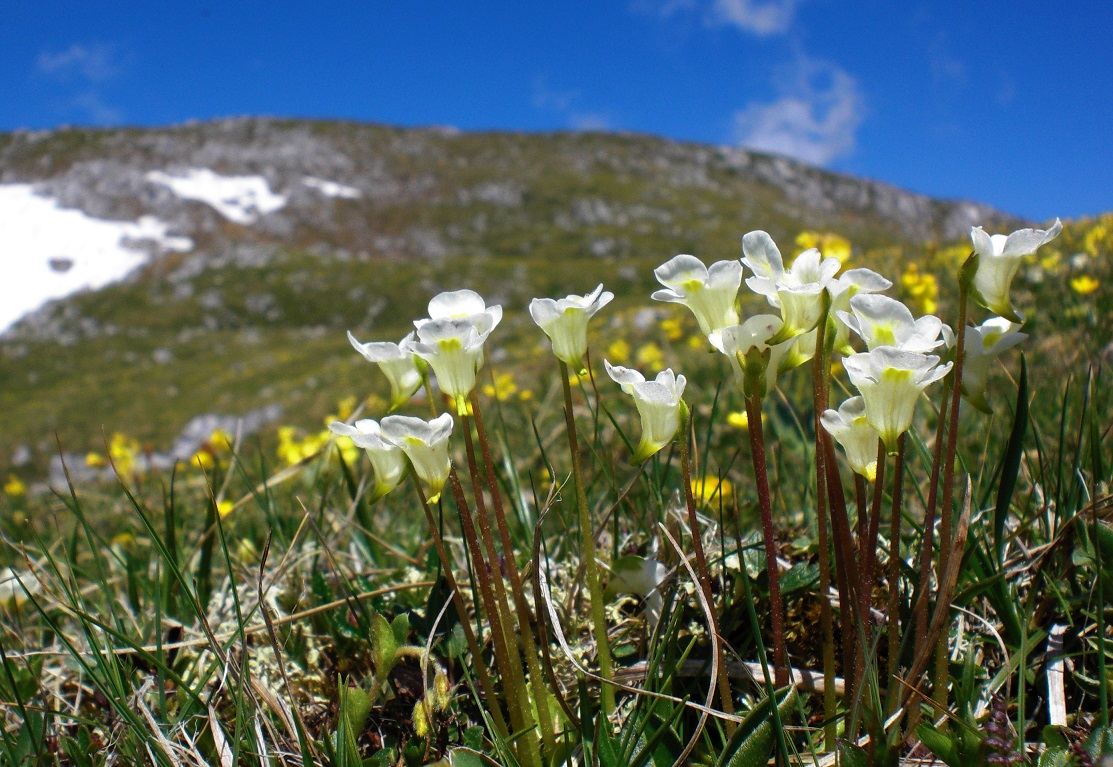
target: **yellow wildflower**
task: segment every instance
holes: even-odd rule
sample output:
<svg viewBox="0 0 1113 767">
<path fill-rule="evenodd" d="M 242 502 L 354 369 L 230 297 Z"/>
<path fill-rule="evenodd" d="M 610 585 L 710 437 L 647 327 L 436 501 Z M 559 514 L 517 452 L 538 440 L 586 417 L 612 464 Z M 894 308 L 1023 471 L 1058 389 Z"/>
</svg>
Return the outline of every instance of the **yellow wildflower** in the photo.
<svg viewBox="0 0 1113 767">
<path fill-rule="evenodd" d="M 660 323 L 660 327 L 664 335 L 668 340 L 673 341 L 678 340 L 684 336 L 683 323 L 677 318 L 672 317 L 664 320 Z"/>
<path fill-rule="evenodd" d="M 732 427 L 741 430 L 748 430 L 749 426 L 747 413 L 742 411 L 735 411 L 729 413 L 727 416 L 727 423 Z"/>
<path fill-rule="evenodd" d="M 235 508 L 235 503 L 227 499 L 222 499 L 217 504 L 217 510 L 221 518 L 227 517 Z"/>
<path fill-rule="evenodd" d="M 195 467 L 203 471 L 209 471 L 217 464 L 213 453 L 203 447 L 195 453 L 191 458 L 189 462 L 191 467 Z"/>
<path fill-rule="evenodd" d="M 128 476 L 132 474 L 141 449 L 138 441 L 120 432 L 116 432 L 112 436 L 108 448 L 110 458 L 120 476 Z"/>
<path fill-rule="evenodd" d="M 694 336 L 689 336 L 686 343 L 689 348 L 695 350 L 704 350 L 709 349 L 707 339 L 701 336 L 693 335 Z"/>
<path fill-rule="evenodd" d="M 498 373 L 494 378 L 493 384 L 491 383 L 485 384 L 482 388 L 483 393 L 489 397 L 493 397 L 499 400 L 507 400 L 516 394 L 519 390 L 515 380 L 511 374 L 507 373 Z"/>
<path fill-rule="evenodd" d="M 695 501 L 701 505 L 716 504 L 721 500 L 725 503 L 731 498 L 734 489 L 727 479 L 720 480 L 714 476 L 707 475 L 692 480 L 692 491 Z"/>
<path fill-rule="evenodd" d="M 27 488 L 24 482 L 14 474 L 9 474 L 6 482 L 3 487 L 4 494 L 10 497 L 21 496 L 26 494 Z"/>
<path fill-rule="evenodd" d="M 1100 285 L 1099 281 L 1088 275 L 1083 274 L 1071 279 L 1069 284 L 1072 290 L 1081 296 L 1087 296 L 1097 290 Z"/>
<path fill-rule="evenodd" d="M 358 400 L 355 396 L 349 396 L 341 400 L 337 405 L 337 409 L 336 413 L 326 416 L 324 422 L 326 426 L 335 421 L 346 421 L 351 415 L 354 410 Z"/>
<path fill-rule="evenodd" d="M 938 283 L 935 276 L 929 273 L 921 273 L 918 266 L 914 263 L 910 263 L 901 277 L 900 281 L 902 296 L 906 302 L 910 304 L 916 314 L 925 315 L 935 314 L 938 309 Z"/>
<path fill-rule="evenodd" d="M 628 342 L 622 339 L 618 339 L 609 346 L 605 357 L 614 364 L 624 364 L 630 360 L 631 348 Z"/>
<path fill-rule="evenodd" d="M 1113 244 L 1113 240 L 1106 242 L 1113 230 L 1104 221 L 1095 225 L 1086 231 L 1082 244 L 1083 250 L 1092 256 L 1097 257 L 1103 249 L 1108 251 Z"/>
<path fill-rule="evenodd" d="M 636 359 L 636 363 L 640 368 L 654 370 L 660 370 L 664 368 L 665 364 L 665 359 L 662 349 L 655 343 L 651 342 L 642 346 L 637 350 Z"/>
<path fill-rule="evenodd" d="M 851 254 L 851 244 L 847 239 L 835 233 L 825 232 L 804 231 L 797 236 L 795 242 L 800 252 L 813 248 L 818 248 L 824 258 L 831 257 L 837 258 L 843 265 L 849 261 Z"/>
</svg>

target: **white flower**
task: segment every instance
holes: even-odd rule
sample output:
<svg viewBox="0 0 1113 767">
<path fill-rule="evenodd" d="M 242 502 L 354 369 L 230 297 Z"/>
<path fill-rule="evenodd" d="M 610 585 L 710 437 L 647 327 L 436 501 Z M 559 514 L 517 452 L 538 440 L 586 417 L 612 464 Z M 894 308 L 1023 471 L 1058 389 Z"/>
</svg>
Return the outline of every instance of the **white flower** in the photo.
<svg viewBox="0 0 1113 767">
<path fill-rule="evenodd" d="M 940 338 L 943 322 L 931 314 L 915 320 L 910 310 L 901 302 L 883 295 L 875 294 L 859 294 L 849 300 L 851 312 L 839 311 L 838 316 L 845 325 L 863 338 L 870 350 L 883 346 L 891 346 L 904 351 L 926 353 L 940 346 L 944 342 Z"/>
<path fill-rule="evenodd" d="M 578 370 L 587 347 L 586 331 L 588 320 L 599 310 L 614 298 L 613 293 L 604 290 L 601 283 L 593 292 L 585 296 L 569 295 L 562 299 L 535 298 L 530 302 L 529 311 L 534 321 L 550 338 L 555 356 L 562 361 Z"/>
<path fill-rule="evenodd" d="M 719 261 L 707 268 L 699 258 L 681 253 L 655 269 L 654 273 L 657 279 L 666 289 L 656 291 L 650 296 L 656 300 L 684 304 L 693 312 L 702 332 L 707 335 L 738 322 L 739 318 L 736 307 L 737 297 L 742 275 L 741 265 L 735 261 Z"/>
<path fill-rule="evenodd" d="M 1018 332 L 1020 325 L 999 316 L 986 321 L 980 326 L 968 326 L 965 335 L 962 374 L 962 395 L 976 408 L 988 414 L 993 412 L 986 398 L 987 382 L 990 367 L 1002 352 L 1017 345 L 1027 338 L 1026 334 Z M 943 332 L 948 348 L 953 348 L 956 343 L 956 336 L 949 327 L 945 326 Z"/>
<path fill-rule="evenodd" d="M 498 305 L 487 307 L 483 298 L 474 291 L 465 289 L 456 291 L 443 292 L 431 299 L 428 305 L 429 318 L 415 321 L 415 326 L 419 328 L 425 323 L 437 320 L 469 320 L 481 335 L 488 334 L 502 319 L 502 308 Z"/>
<path fill-rule="evenodd" d="M 439 319 L 423 322 L 417 329 L 417 340 L 412 343 L 412 350 L 433 368 L 440 389 L 452 398 L 459 414 L 467 413 L 467 398 L 476 385 L 476 375 L 483 362 L 483 346 L 490 332 L 480 334 L 469 319 Z"/>
<path fill-rule="evenodd" d="M 843 365 L 850 379 L 859 390 L 865 402 L 865 414 L 868 422 L 879 434 L 890 452 L 895 452 L 898 437 L 911 426 L 917 400 L 927 386 L 945 376 L 951 370 L 952 362 L 940 366 L 938 356 L 902 351 L 889 346 L 881 346 L 866 353 L 854 354 L 844 358 Z"/>
<path fill-rule="evenodd" d="M 682 400 L 686 379 L 683 375 L 675 375 L 671 369 L 662 370 L 653 381 L 646 381 L 640 372 L 620 366 L 612 366 L 609 361 L 604 360 L 608 375 L 620 385 L 623 391 L 633 396 L 641 419 L 642 435 L 632 462 L 639 463 L 647 459 L 672 441 L 680 427 Z"/>
<path fill-rule="evenodd" d="M 1061 221 L 1057 218 L 1053 226 L 1047 230 L 1021 229 L 1007 236 L 999 234 L 990 236 L 980 226 L 971 229 L 971 237 L 978 260 L 970 294 L 978 303 L 997 314 L 1015 322 L 1021 321 L 1012 306 L 1009 293 L 1012 282 L 1019 268 L 1022 257 L 1033 253 L 1042 245 L 1057 237 L 1062 229 Z"/>
<path fill-rule="evenodd" d="M 409 460 L 418 478 L 426 488 L 430 503 L 436 503 L 451 470 L 451 464 L 448 454 L 448 442 L 453 426 L 452 416 L 446 413 L 428 422 L 419 418 L 395 415 L 383 418 L 381 424 L 381 435 L 383 439 L 401 449 Z"/>
<path fill-rule="evenodd" d="M 746 283 L 754 292 L 765 296 L 770 304 L 780 308 L 783 324 L 774 341 L 778 343 L 810 330 L 815 327 L 823 312 L 823 291 L 829 286 L 841 267 L 841 263 L 835 256 L 823 259 L 818 249 L 812 248 L 799 254 L 789 269 L 785 271 L 780 253 L 770 236 L 761 230 L 744 234 L 743 241 L 744 257 L 740 260 L 753 271 L 755 276 L 747 279 Z"/>
<path fill-rule="evenodd" d="M 391 384 L 391 396 L 390 409 L 394 410 L 409 400 L 423 383 L 423 374 L 416 361 L 411 346 L 414 339 L 414 333 L 410 333 L 398 344 L 390 342 L 373 342 L 361 343 L 349 331 L 348 338 L 353 347 L 367 360 L 378 365 Z"/>
<path fill-rule="evenodd" d="M 892 282 L 881 275 L 867 268 L 855 268 L 843 273 L 829 283 L 828 288 L 831 298 L 830 315 L 836 318 L 833 348 L 843 354 L 850 354 L 854 351 L 849 344 L 849 328 L 839 318 L 838 311 L 850 311 L 850 300 L 856 295 L 864 293 L 875 293 L 886 290 L 892 286 Z"/>
<path fill-rule="evenodd" d="M 709 337 L 711 344 L 719 351 L 727 356 L 737 376 L 742 383 L 745 396 L 763 397 L 775 387 L 777 374 L 780 369 L 782 359 L 789 350 L 792 341 L 770 347 L 767 342 L 782 329 L 782 320 L 775 315 L 761 314 L 749 318 L 741 324 L 731 326 Z"/>
<path fill-rule="evenodd" d="M 353 426 L 337 420 L 329 424 L 329 429 L 336 434 L 349 437 L 358 446 L 365 450 L 370 460 L 374 473 L 375 483 L 370 500 L 374 501 L 386 495 L 398 485 L 403 478 L 407 460 L 399 447 L 383 439 L 379 423 L 370 419 L 357 420 Z"/>
<path fill-rule="evenodd" d="M 847 399 L 837 410 L 828 409 L 821 416 L 822 425 L 839 444 L 843 449 L 848 463 L 853 471 L 871 481 L 875 480 L 879 434 L 869 423 L 865 413 L 865 403 L 861 395 Z"/>
</svg>

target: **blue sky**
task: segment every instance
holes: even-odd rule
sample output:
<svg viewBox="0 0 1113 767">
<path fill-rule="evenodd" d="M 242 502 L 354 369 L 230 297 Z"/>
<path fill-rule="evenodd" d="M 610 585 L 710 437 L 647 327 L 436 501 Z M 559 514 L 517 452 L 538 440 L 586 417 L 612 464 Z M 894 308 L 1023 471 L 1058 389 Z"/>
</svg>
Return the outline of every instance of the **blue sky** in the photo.
<svg viewBox="0 0 1113 767">
<path fill-rule="evenodd" d="M 97 3 L 9 0 L 0 12 L 0 130 L 71 125 L 162 125 L 223 116 L 257 114 L 512 130 L 601 129 L 647 133 L 713 144 L 739 144 L 790 155 L 830 168 L 939 196 L 983 201 L 1038 221 L 1113 211 L 1113 3 L 943 0 L 626 0 L 456 3 L 415 0 L 298 3 L 105 0 Z"/>
</svg>

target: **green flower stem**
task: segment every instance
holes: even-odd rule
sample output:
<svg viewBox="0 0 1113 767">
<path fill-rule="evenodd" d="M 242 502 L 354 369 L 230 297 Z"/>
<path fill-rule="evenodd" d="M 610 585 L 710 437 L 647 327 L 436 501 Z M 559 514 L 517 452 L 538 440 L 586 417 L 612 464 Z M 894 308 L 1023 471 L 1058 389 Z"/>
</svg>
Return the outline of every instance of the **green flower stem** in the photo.
<svg viewBox="0 0 1113 767">
<path fill-rule="evenodd" d="M 457 473 L 454 468 L 449 475 L 449 483 L 457 505 L 466 543 L 470 551 L 491 633 L 497 664 L 508 690 L 508 700 L 512 726 L 516 732 L 527 731 L 525 737 L 526 749 L 518 757 L 531 759 L 530 764 L 541 764 L 535 728 L 528 715 L 529 705 L 528 695 L 522 678 L 520 656 L 512 660 L 507 643 L 506 632 L 491 584 L 496 580 L 489 563 L 484 559 L 471 513 Z"/>
<path fill-rule="evenodd" d="M 827 359 L 825 341 L 827 322 L 826 307 L 817 324 L 816 343 L 812 366 L 813 380 L 813 427 L 815 438 L 816 496 L 816 521 L 817 525 L 821 628 L 823 633 L 822 659 L 824 680 L 824 748 L 828 751 L 835 750 L 837 699 L 835 693 L 835 651 L 832 609 L 829 593 L 831 584 L 830 545 L 828 533 L 828 499 L 826 454 L 823 444 L 824 429 L 821 422 L 821 414 L 827 409 L 829 394 L 827 379 Z M 825 303 L 829 308 L 829 298 Z"/>
<path fill-rule="evenodd" d="M 961 386 L 965 353 L 965 332 L 967 323 L 969 290 L 977 264 L 977 254 L 972 254 L 960 269 L 958 319 L 956 327 L 956 356 L 954 362 L 946 451 L 943 464 L 942 503 L 940 514 L 940 543 L 937 573 L 941 575 L 946 572 L 951 554 L 954 469 L 957 450 L 958 422 L 961 399 Z M 942 716 L 947 707 L 949 674 L 948 654 L 949 628 L 940 633 L 936 650 L 933 684 L 933 700 L 938 704 L 937 717 Z"/>
<path fill-rule="evenodd" d="M 579 519 L 582 554 L 589 591 L 591 619 L 594 627 L 601 676 L 608 681 L 613 678 L 613 672 L 604 606 L 604 596 L 595 556 L 594 527 L 591 520 L 582 473 L 569 378 L 570 373 L 567 363 L 560 361 L 560 372 L 564 391 L 566 428 L 571 456 Z M 615 707 L 614 688 L 609 684 L 604 684 L 601 691 L 602 712 L 605 717 L 611 714 Z"/>
<path fill-rule="evenodd" d="M 888 686 L 890 701 L 888 711 L 890 715 L 894 713 L 900 700 L 899 687 L 894 678 L 898 668 L 901 641 L 899 619 L 900 542 L 901 535 L 902 487 L 905 451 L 905 432 L 898 437 L 893 481 L 888 574 L 889 587 L 887 613 L 888 647 Z"/>
<path fill-rule="evenodd" d="M 784 614 L 779 583 L 779 575 L 777 566 L 775 538 L 772 517 L 770 488 L 768 481 L 761 413 L 761 396 L 746 396 L 746 404 L 752 460 L 757 488 L 763 528 L 763 534 L 767 563 L 774 650 L 774 669 L 775 685 L 779 688 L 789 684 L 788 657 L 784 631 Z"/>
<path fill-rule="evenodd" d="M 452 566 L 437 524 L 416 474 L 410 470 L 410 475 L 425 514 L 441 564 L 442 571 L 453 598 L 455 608 L 458 615 L 480 684 L 489 702 L 488 707 L 500 735 L 504 738 L 509 738 L 509 731 L 491 678 L 483 659 L 470 616 L 452 571 Z"/>
<path fill-rule="evenodd" d="M 486 486 L 491 495 L 497 525 L 506 561 L 506 568 L 511 584 L 519 626 L 524 644 L 523 650 L 529 669 L 531 686 L 538 715 L 543 744 L 546 753 L 552 753 L 555 748 L 555 734 L 541 661 L 530 618 L 531 614 L 524 593 L 521 575 L 517 565 L 514 547 L 510 536 L 501 494 L 496 479 L 496 475 L 478 398 L 473 391 L 472 406 L 479 444 L 484 463 Z"/>
<path fill-rule="evenodd" d="M 682 402 L 680 432 L 680 448 L 681 468 L 688 519 L 692 537 L 697 572 L 704 597 L 711 609 L 709 613 L 711 624 L 709 628 L 717 638 L 714 644 L 719 669 L 718 684 L 722 710 L 728 714 L 735 714 L 733 698 L 717 616 L 715 609 L 710 576 L 702 541 L 691 483 L 690 463 L 691 439 L 692 439 L 690 409 Z M 732 723 L 728 722 L 725 729 L 732 735 L 736 726 Z"/>
</svg>

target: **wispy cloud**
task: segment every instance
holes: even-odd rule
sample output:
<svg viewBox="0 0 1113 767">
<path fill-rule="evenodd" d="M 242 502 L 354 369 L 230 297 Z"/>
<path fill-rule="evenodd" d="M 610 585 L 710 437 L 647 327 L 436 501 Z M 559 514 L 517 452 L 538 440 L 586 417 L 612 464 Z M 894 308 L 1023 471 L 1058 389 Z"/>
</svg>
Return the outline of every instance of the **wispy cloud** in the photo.
<svg viewBox="0 0 1113 767">
<path fill-rule="evenodd" d="M 791 28 L 795 18 L 796 8 L 802 0 L 631 0 L 630 9 L 637 13 L 658 15 L 665 19 L 684 13 L 692 12 L 703 17 L 703 22 L 709 26 L 732 26 L 753 35 L 767 36 L 785 33 Z"/>
<path fill-rule="evenodd" d="M 534 79 L 533 96 L 533 104 L 535 108 L 562 116 L 568 128 L 579 131 L 599 131 L 610 130 L 613 126 L 611 118 L 602 112 L 582 110 L 577 106 L 581 99 L 581 93 L 574 89 L 553 89 L 548 86 L 543 76 Z"/>
<path fill-rule="evenodd" d="M 717 22 L 733 25 L 747 32 L 761 36 L 784 33 L 791 27 L 795 14 L 797 0 L 715 0 L 711 9 L 712 16 Z"/>
<path fill-rule="evenodd" d="M 55 83 L 55 87 L 65 94 L 61 107 L 63 112 L 80 114 L 84 118 L 95 124 L 107 124 L 118 123 L 122 118 L 122 111 L 107 102 L 103 92 L 106 85 L 124 71 L 125 63 L 114 45 L 102 43 L 81 44 L 76 43 L 63 50 L 41 52 L 35 61 L 35 68 L 40 76 Z"/>
<path fill-rule="evenodd" d="M 770 102 L 752 103 L 736 113 L 734 118 L 736 139 L 741 145 L 761 151 L 785 155 L 817 165 L 824 165 L 851 152 L 855 148 L 857 131 L 864 119 L 864 104 L 857 82 L 846 72 L 833 64 L 802 57 L 778 82 L 779 98 Z"/>
<path fill-rule="evenodd" d="M 40 73 L 62 80 L 78 79 L 91 83 L 100 83 L 111 79 L 121 72 L 122 66 L 114 46 L 100 43 L 88 44 L 74 44 L 64 51 L 40 53 L 37 60 L 37 68 Z"/>
</svg>

